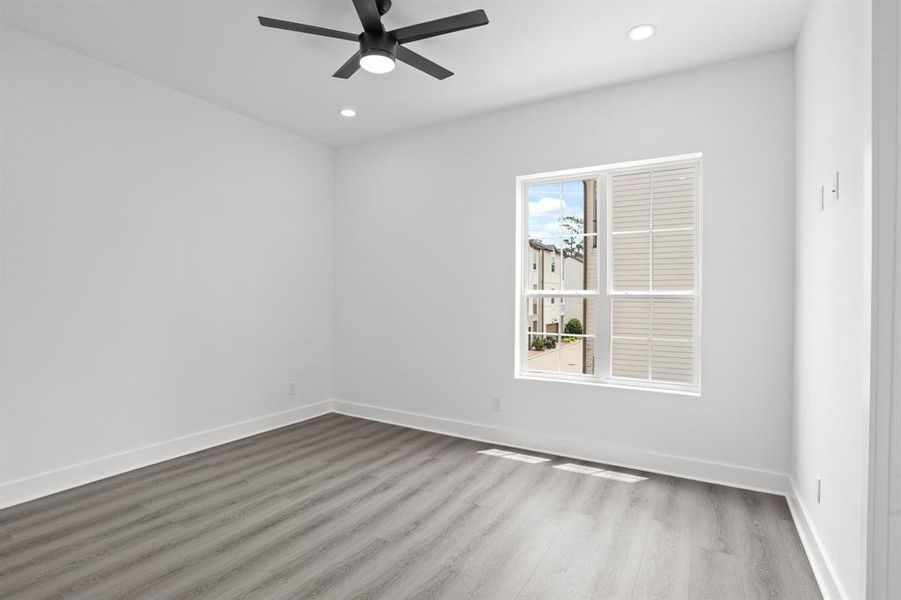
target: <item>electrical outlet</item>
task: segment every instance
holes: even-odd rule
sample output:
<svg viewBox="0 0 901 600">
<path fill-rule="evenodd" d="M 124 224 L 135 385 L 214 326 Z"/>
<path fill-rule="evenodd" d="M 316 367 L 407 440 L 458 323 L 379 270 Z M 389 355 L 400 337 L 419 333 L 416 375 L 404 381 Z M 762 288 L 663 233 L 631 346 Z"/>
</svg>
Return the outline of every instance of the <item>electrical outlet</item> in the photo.
<svg viewBox="0 0 901 600">
<path fill-rule="evenodd" d="M 498 396 L 493 396 L 491 400 L 491 406 L 494 411 L 502 411 L 503 409 L 502 399 Z"/>
<path fill-rule="evenodd" d="M 295 395 L 296 393 L 296 382 L 292 381 L 288 383 L 288 395 Z"/>
<path fill-rule="evenodd" d="M 839 199 L 839 172 L 835 170 L 832 185 L 832 198 L 833 202 L 838 201 Z"/>
<path fill-rule="evenodd" d="M 818 475 L 816 478 L 816 501 L 819 505 L 821 503 L 822 481 L 821 479 Z"/>
</svg>

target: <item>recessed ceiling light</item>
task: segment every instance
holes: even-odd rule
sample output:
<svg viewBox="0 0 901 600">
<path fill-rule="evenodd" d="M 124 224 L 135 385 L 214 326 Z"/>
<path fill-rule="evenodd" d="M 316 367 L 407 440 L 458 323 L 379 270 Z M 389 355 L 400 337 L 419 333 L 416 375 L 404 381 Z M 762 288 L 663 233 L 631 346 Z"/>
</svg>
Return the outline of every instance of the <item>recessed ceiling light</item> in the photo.
<svg viewBox="0 0 901 600">
<path fill-rule="evenodd" d="M 656 27 L 651 24 L 641 24 L 630 29 L 627 33 L 628 37 L 633 40 L 638 41 L 644 40 L 652 36 L 656 32 Z"/>
<path fill-rule="evenodd" d="M 349 108 L 345 108 L 341 110 L 340 110 L 339 114 L 344 117 L 351 118 L 351 117 L 355 117 L 357 113 L 354 109 Z"/>
</svg>

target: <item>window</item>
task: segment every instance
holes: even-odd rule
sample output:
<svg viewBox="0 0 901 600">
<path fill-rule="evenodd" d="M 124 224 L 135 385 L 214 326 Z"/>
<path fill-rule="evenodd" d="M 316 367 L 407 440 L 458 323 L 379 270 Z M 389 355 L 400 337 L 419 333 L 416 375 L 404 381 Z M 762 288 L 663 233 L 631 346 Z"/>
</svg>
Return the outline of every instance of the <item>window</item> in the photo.
<svg viewBox="0 0 901 600">
<path fill-rule="evenodd" d="M 546 378 L 692 392 L 699 390 L 699 223 L 701 155 L 676 157 L 517 178 L 518 263 L 540 260 L 550 268 L 517 272 L 517 321 L 516 376 Z"/>
</svg>

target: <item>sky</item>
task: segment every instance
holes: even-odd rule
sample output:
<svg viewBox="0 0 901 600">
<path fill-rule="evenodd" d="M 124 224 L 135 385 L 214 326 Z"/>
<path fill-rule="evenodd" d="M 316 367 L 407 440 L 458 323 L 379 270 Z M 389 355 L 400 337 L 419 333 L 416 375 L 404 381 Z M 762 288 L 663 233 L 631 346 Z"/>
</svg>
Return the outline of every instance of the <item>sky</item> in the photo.
<svg viewBox="0 0 901 600">
<path fill-rule="evenodd" d="M 551 244 L 561 247 L 560 238 L 568 232 L 560 228 L 560 219 L 564 216 L 573 216 L 581 218 L 584 216 L 584 185 L 581 180 L 547 183 L 536 185 L 530 185 L 528 189 L 528 222 L 529 238 L 541 239 L 543 243 Z"/>
</svg>

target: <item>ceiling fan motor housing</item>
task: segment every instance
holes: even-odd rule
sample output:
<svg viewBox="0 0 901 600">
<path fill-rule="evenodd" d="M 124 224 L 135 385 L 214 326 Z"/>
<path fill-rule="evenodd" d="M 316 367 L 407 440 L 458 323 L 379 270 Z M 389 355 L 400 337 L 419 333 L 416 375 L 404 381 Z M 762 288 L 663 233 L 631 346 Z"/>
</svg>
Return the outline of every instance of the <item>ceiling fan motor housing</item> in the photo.
<svg viewBox="0 0 901 600">
<path fill-rule="evenodd" d="M 397 42 L 391 34 L 385 33 L 364 32 L 359 35 L 361 56 L 376 54 L 386 56 L 395 59 L 397 46 Z"/>
</svg>

